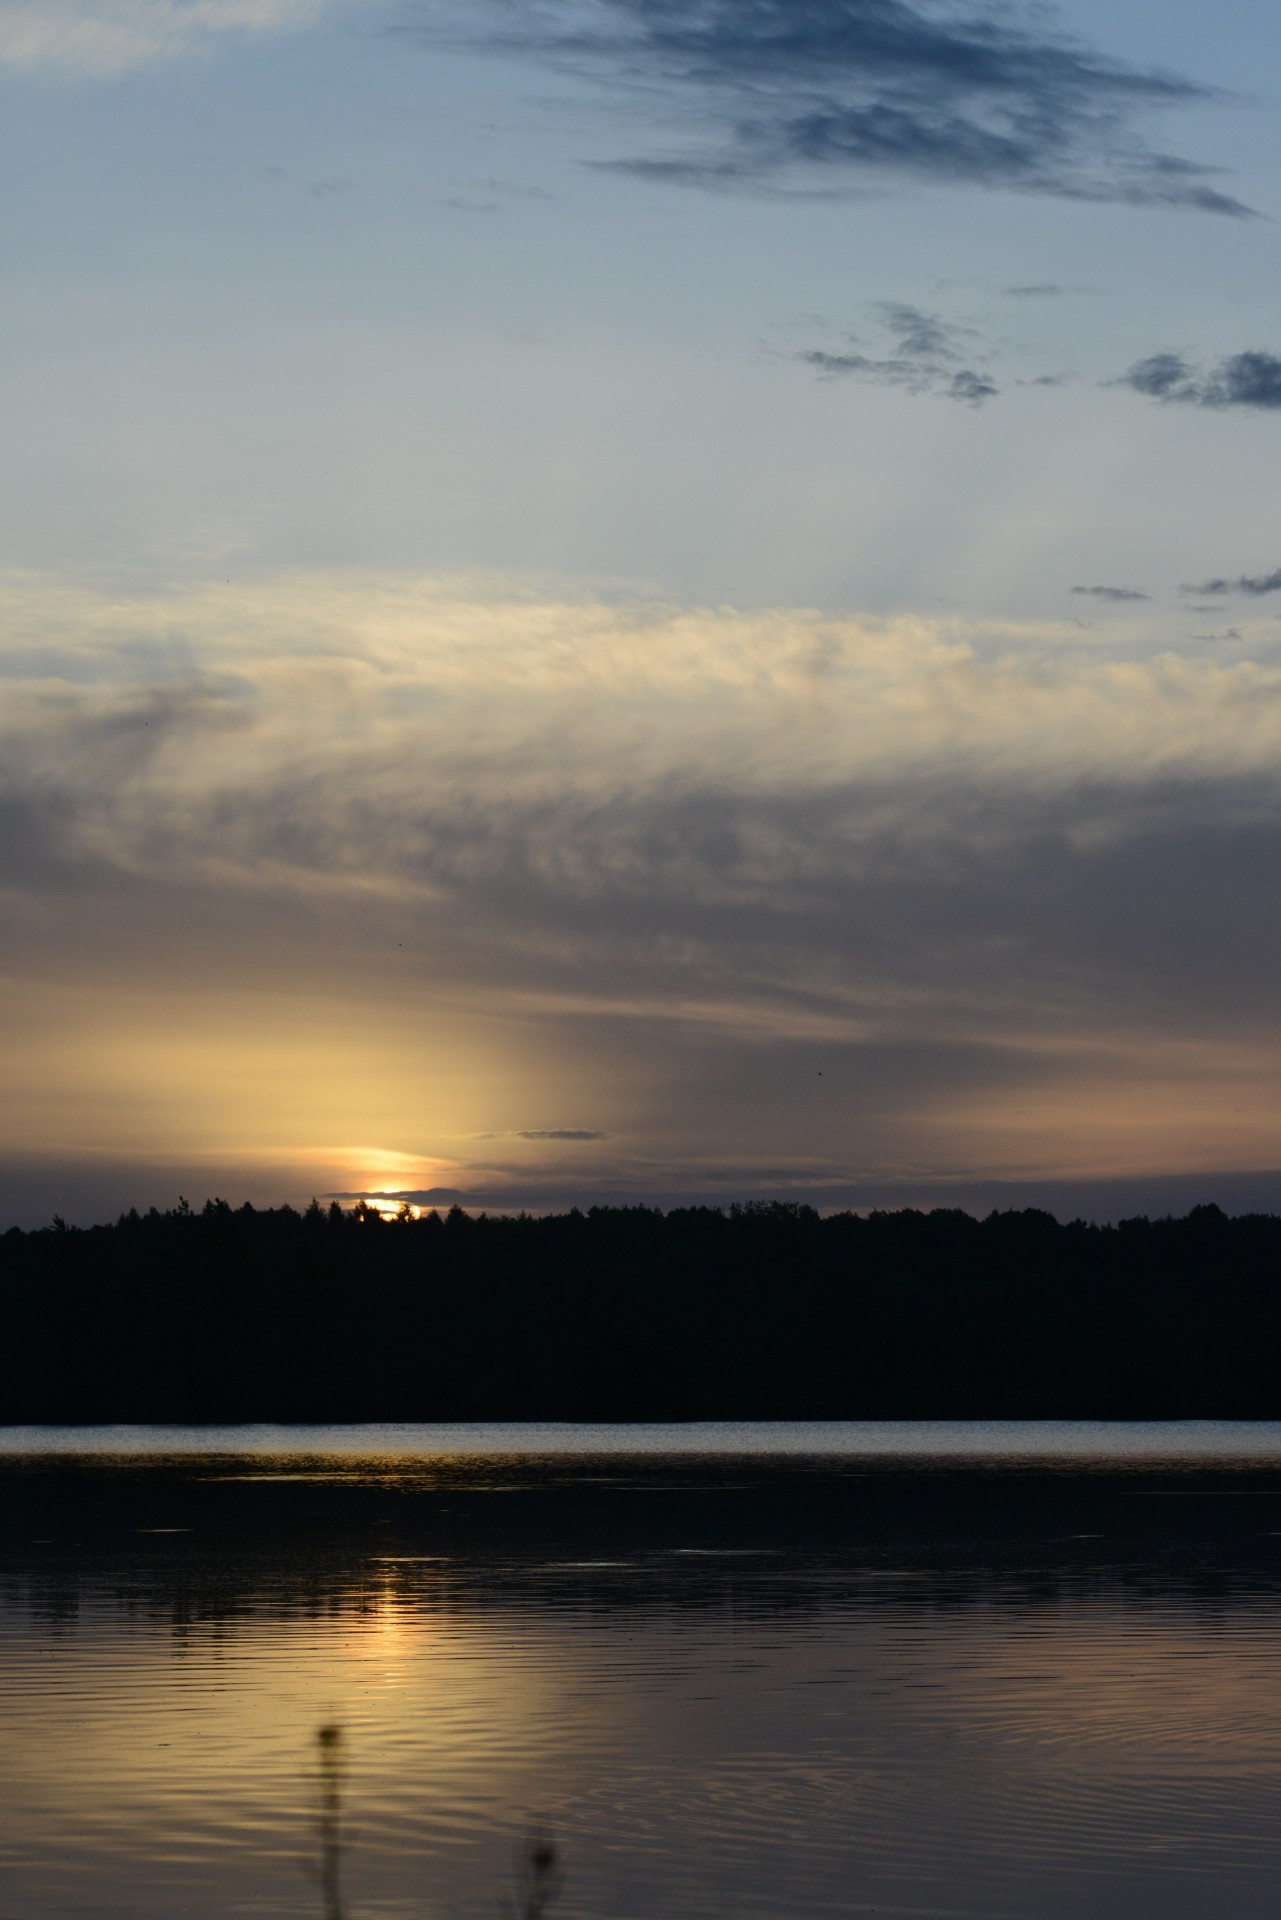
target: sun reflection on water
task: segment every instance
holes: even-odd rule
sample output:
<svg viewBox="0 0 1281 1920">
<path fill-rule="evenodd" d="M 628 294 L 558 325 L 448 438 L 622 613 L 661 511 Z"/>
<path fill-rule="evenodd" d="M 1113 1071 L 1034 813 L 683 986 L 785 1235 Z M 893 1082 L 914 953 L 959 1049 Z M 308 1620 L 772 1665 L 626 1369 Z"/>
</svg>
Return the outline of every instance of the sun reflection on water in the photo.
<svg viewBox="0 0 1281 1920">
<path fill-rule="evenodd" d="M 1018 1510 L 998 1504 L 1000 1558 L 984 1561 L 984 1507 L 970 1482 L 950 1482 L 929 1534 L 902 1519 L 908 1491 L 897 1481 L 884 1503 L 895 1530 L 881 1537 L 869 1522 L 874 1483 L 861 1473 L 827 1486 L 821 1528 L 791 1533 L 804 1482 L 790 1478 L 770 1509 L 759 1464 L 714 1486 L 705 1462 L 679 1480 L 603 1455 L 585 1466 L 570 1499 L 531 1456 L 400 1459 L 390 1450 L 345 1463 L 332 1452 L 166 1464 L 95 1555 L 77 1534 L 60 1560 L 43 1541 L 11 1541 L 0 1579 L 0 1695 L 8 1779 L 0 1807 L 7 1913 L 205 1920 L 241 1912 L 315 1916 L 316 1729 L 341 1728 L 344 1912 L 358 1920 L 492 1920 L 524 1836 L 539 1825 L 554 1833 L 566 1876 L 564 1914 L 618 1920 L 813 1920 L 866 1909 L 1095 1920 L 1204 1920 L 1256 1920 L 1281 1880 L 1281 1641 L 1275 1631 L 1278 1574 L 1255 1500 L 1139 1501 L 1093 1482 L 1070 1523 L 1049 1511 L 1046 1484 Z M 859 1551 L 841 1558 L 828 1523 L 836 1513 Z M 104 1501 L 105 1473 L 78 1524 Z"/>
</svg>

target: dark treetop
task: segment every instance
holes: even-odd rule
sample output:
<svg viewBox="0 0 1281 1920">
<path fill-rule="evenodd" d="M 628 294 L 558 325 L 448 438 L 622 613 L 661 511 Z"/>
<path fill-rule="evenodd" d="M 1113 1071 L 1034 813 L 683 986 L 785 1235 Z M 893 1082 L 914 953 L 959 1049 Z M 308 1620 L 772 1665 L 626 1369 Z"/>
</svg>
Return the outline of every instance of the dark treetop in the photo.
<svg viewBox="0 0 1281 1920">
<path fill-rule="evenodd" d="M 947 1417 L 1281 1417 L 1281 1218 L 1198 1207 L 1185 1218 L 1063 1225 L 1042 1211 L 993 1213 L 982 1222 L 959 1210 L 820 1217 L 808 1207 L 770 1202 L 716 1209 L 595 1208 L 556 1216 L 380 1218 L 372 1209 L 236 1210 L 219 1200 L 80 1232 L 63 1227 L 0 1236 L 0 1422 L 225 1422 L 245 1420 L 653 1419 Z"/>
</svg>

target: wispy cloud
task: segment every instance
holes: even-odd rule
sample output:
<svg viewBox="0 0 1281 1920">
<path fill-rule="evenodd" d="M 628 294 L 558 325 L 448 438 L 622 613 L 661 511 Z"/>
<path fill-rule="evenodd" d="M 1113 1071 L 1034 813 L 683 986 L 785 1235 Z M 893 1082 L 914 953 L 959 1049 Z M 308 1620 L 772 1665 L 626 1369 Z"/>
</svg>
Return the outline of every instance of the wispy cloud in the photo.
<svg viewBox="0 0 1281 1920">
<path fill-rule="evenodd" d="M 1256 597 L 1260 597 L 1281 591 L 1281 568 L 1268 574 L 1253 576 L 1240 576 L 1233 578 L 1218 577 L 1196 584 L 1185 585 L 1180 589 L 1182 593 L 1201 596 L 1239 594 Z"/>
<path fill-rule="evenodd" d="M 1084 285 L 1068 285 L 1051 282 L 1008 285 L 1001 290 L 1007 298 L 1022 300 L 1049 299 L 1100 293 L 1102 289 L 1096 286 Z"/>
<path fill-rule="evenodd" d="M 1112 603 L 1141 602 L 1148 601 L 1151 596 L 1134 588 L 1105 585 L 1074 585 L 1069 590 L 1073 595 L 1094 597 Z"/>
<path fill-rule="evenodd" d="M 336 5 L 361 6 L 369 0 L 0 0 L 0 65 L 31 70 L 46 68 L 108 76 L 156 59 L 173 56 L 227 34 L 253 35 L 294 30 L 308 26 Z"/>
<path fill-rule="evenodd" d="M 940 316 L 902 302 L 879 302 L 873 311 L 892 341 L 889 350 L 876 354 L 863 353 L 852 344 L 835 350 L 807 349 L 794 356 L 825 379 L 853 378 L 917 393 L 930 393 L 977 406 L 1000 392 L 990 374 L 964 362 L 974 355 L 972 330 L 947 322 Z"/>
<path fill-rule="evenodd" d="M 503 1206 L 505 1195 L 494 1201 L 486 1194 L 445 1187 L 390 1189 L 372 1184 L 358 1189 L 327 1189 L 317 1197 L 325 1200 L 352 1201 L 375 1198 L 391 1203 L 417 1205 L 426 1207 L 449 1206 L 460 1203 L 473 1207 L 487 1204 Z"/>
<path fill-rule="evenodd" d="M 538 598 L 518 588 L 472 593 L 433 580 L 293 575 L 246 589 L 214 586 L 129 603 L 11 575 L 3 585 L 6 797 L 38 825 L 43 853 L 136 866 L 200 865 L 221 884 L 294 874 L 333 888 L 468 883 L 521 871 L 571 895 L 671 878 L 718 887 L 743 856 L 739 885 L 765 849 L 726 821 L 872 787 L 915 792 L 1014 780 L 1039 790 L 1200 774 L 1272 774 L 1281 732 L 1281 666 L 1265 658 L 1228 668 L 1167 651 L 1132 657 L 1070 639 L 1064 632 L 920 619 L 832 618 L 800 610 L 753 614 Z M 806 867 L 852 846 L 843 836 L 811 846 Z"/>
<path fill-rule="evenodd" d="M 607 1136 L 601 1130 L 581 1129 L 530 1129 L 520 1130 L 516 1137 L 531 1141 L 573 1141 L 584 1142 L 604 1140 Z"/>
<path fill-rule="evenodd" d="M 1119 383 L 1157 401 L 1218 409 L 1275 410 L 1281 407 L 1281 356 L 1263 350 L 1249 350 L 1224 358 L 1208 369 L 1202 369 L 1178 352 L 1160 352 L 1132 364 Z"/>
<path fill-rule="evenodd" d="M 697 114 L 701 133 L 680 151 L 610 159 L 599 164 L 640 177 L 713 188 L 825 184 L 828 188 L 863 177 L 901 178 L 1242 215 L 1244 206 L 1215 184 L 1212 169 L 1145 146 L 1137 130 L 1140 117 L 1154 109 L 1188 106 L 1212 97 L 1203 84 L 1150 66 L 1116 60 L 1051 24 L 1047 10 L 1020 12 L 994 4 L 951 7 L 920 0 L 543 0 L 480 0 L 465 10 L 447 0 L 421 0 L 414 17 L 429 38 L 450 32 L 472 45 L 543 61 L 663 100 L 670 115 Z"/>
<path fill-rule="evenodd" d="M 275 1143 L 370 1136 L 410 1158 L 365 1157 L 315 1185 L 496 1192 L 512 1171 L 459 1159 L 460 1140 L 506 1139 L 512 1162 L 559 1169 L 560 1190 L 760 1190 L 768 1167 L 791 1183 L 898 1167 L 1119 1165 L 1126 1128 L 1154 1162 L 1244 1163 L 1238 1091 L 1275 1041 L 1276 860 L 1281 856 L 1281 659 L 1274 649 L 1084 639 L 1067 628 L 605 602 L 511 582 L 294 574 L 239 587 L 217 583 L 130 600 L 18 575 L 0 578 L 0 882 L 6 898 L 0 1076 L 12 1141 L 72 1142 L 171 1140 L 181 1111 L 185 1141 L 242 1140 L 247 1109 Z M 523 1115 L 590 1115 L 593 1125 L 510 1126 Z"/>
<path fill-rule="evenodd" d="M 602 1130 L 579 1128 L 550 1128 L 546 1129 L 522 1129 L 485 1132 L 477 1137 L 484 1139 L 517 1139 L 532 1142 L 596 1142 L 605 1140 L 608 1136 Z"/>
</svg>

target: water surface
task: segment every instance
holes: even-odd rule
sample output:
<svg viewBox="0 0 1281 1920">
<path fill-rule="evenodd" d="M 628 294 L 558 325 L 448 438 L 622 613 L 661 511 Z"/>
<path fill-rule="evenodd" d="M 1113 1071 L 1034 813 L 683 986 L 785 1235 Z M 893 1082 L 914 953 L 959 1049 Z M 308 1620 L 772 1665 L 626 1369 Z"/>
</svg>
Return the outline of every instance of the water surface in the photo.
<svg viewBox="0 0 1281 1920">
<path fill-rule="evenodd" d="M 565 1858 L 564 1919 L 863 1913 L 1082 1916 L 1271 1915 L 1281 1892 L 1281 1425 L 907 1424 L 731 1427 L 16 1430 L 0 1433 L 1 1920 L 50 1915 L 318 1914 L 315 1730 L 341 1724 L 347 1765 L 345 1886 L 351 1914 L 493 1918 L 511 1886 L 513 1848 L 533 1820 L 551 1823 Z"/>
</svg>

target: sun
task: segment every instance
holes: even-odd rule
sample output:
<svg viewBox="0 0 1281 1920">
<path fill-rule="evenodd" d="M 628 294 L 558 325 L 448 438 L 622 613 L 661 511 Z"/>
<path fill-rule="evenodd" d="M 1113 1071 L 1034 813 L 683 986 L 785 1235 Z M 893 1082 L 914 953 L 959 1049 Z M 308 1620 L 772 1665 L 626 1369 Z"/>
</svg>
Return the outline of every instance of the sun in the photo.
<svg viewBox="0 0 1281 1920">
<path fill-rule="evenodd" d="M 416 1220 L 431 1208 L 401 1199 L 404 1193 L 449 1183 L 455 1170 L 450 1164 L 437 1159 L 383 1147 L 363 1145 L 325 1147 L 308 1155 L 311 1160 L 323 1162 L 331 1178 L 331 1191 L 352 1202 L 358 1199 L 387 1219 L 407 1211 Z"/>
</svg>

